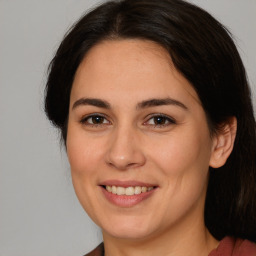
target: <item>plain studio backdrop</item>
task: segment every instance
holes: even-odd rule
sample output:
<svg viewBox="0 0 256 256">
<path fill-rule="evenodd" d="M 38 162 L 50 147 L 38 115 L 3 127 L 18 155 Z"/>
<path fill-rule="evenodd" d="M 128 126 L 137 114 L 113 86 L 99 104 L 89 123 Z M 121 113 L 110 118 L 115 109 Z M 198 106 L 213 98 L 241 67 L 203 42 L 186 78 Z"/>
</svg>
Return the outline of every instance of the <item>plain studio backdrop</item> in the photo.
<svg viewBox="0 0 256 256">
<path fill-rule="evenodd" d="M 59 136 L 57 130 L 47 121 L 43 111 L 43 98 L 47 67 L 65 32 L 84 12 L 97 5 L 100 1 L 94 0 L 0 0 L 0 256 L 70 256 L 76 255 L 81 256 L 96 246 L 102 239 L 100 230 L 92 222 L 79 204 L 73 190 L 70 173 L 65 151 L 59 144 Z M 229 28 L 235 36 L 236 42 L 243 59 L 254 96 L 254 109 L 256 109 L 255 101 L 256 81 L 256 0 L 190 0 L 194 3 L 206 9 Z"/>
</svg>

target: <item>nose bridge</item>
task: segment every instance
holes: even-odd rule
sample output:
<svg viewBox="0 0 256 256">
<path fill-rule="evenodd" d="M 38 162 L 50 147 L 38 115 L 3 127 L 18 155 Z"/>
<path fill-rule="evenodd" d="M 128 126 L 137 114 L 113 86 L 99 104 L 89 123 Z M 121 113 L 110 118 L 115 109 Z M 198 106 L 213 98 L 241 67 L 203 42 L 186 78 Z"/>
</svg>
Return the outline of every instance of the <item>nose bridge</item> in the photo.
<svg viewBox="0 0 256 256">
<path fill-rule="evenodd" d="M 143 165 L 145 161 L 145 158 L 143 153 L 143 149 L 139 143 L 139 133 L 135 127 L 126 123 L 127 124 L 118 125 L 113 131 L 111 135 L 110 142 L 107 159 L 108 164 L 118 169 L 122 170 L 133 167 L 137 167 Z"/>
</svg>

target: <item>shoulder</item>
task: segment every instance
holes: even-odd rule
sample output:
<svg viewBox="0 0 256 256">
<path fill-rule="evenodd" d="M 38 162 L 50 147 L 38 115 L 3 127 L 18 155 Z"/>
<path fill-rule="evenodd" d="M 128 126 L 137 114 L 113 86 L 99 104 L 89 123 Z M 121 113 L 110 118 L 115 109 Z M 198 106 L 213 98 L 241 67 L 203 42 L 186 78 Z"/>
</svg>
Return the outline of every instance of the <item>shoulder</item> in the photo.
<svg viewBox="0 0 256 256">
<path fill-rule="evenodd" d="M 104 246 L 102 242 L 100 245 L 99 245 L 93 250 L 92 251 L 85 255 L 83 256 L 104 256 Z"/>
<path fill-rule="evenodd" d="M 210 256 L 256 256 L 256 244 L 248 240 L 238 239 L 240 238 L 225 237 L 222 241 L 221 239 L 219 246 L 208 255 Z"/>
</svg>

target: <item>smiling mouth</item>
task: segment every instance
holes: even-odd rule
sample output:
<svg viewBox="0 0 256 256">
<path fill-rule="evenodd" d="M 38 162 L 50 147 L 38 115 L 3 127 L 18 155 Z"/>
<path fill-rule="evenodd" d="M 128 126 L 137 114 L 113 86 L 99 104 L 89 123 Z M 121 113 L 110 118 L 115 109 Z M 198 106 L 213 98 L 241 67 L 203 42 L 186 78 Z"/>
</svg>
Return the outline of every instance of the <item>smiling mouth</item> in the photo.
<svg viewBox="0 0 256 256">
<path fill-rule="evenodd" d="M 158 185 L 141 182 L 135 181 L 128 181 L 108 180 L 110 181 L 106 181 L 102 184 L 100 184 L 101 189 L 106 199 L 111 203 L 119 207 L 129 208 L 134 206 L 140 203 L 141 202 L 146 200 L 152 196 L 159 187 Z"/>
<path fill-rule="evenodd" d="M 110 193 L 117 195 L 123 195 L 130 196 L 137 195 L 148 192 L 156 188 L 157 187 L 152 186 L 148 187 L 144 186 L 132 186 L 126 187 L 110 185 L 106 185 L 108 186 L 101 186 Z"/>
</svg>

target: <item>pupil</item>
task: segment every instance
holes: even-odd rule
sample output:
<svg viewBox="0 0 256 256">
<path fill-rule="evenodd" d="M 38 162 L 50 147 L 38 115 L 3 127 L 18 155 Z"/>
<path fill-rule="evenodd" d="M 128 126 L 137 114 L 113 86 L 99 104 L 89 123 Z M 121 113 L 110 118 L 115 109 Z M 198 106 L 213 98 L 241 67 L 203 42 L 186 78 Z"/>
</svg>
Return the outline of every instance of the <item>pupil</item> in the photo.
<svg viewBox="0 0 256 256">
<path fill-rule="evenodd" d="M 160 125 L 165 124 L 165 118 L 163 117 L 155 117 L 154 120 L 155 124 Z"/>
<path fill-rule="evenodd" d="M 92 122 L 95 124 L 101 124 L 103 121 L 103 117 L 99 116 L 96 116 L 92 118 Z"/>
</svg>

